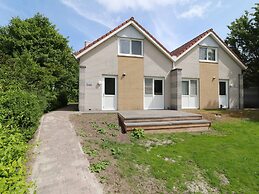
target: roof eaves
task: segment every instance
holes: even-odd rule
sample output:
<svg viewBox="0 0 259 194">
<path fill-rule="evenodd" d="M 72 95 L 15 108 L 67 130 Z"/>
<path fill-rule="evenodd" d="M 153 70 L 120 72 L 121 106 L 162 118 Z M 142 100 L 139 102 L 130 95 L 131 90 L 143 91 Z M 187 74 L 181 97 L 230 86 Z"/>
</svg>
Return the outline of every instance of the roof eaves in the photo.
<svg viewBox="0 0 259 194">
<path fill-rule="evenodd" d="M 77 59 L 79 55 L 86 50 L 99 42 L 104 39 L 108 36 L 111 35 L 111 34 L 119 29 L 124 26 L 131 21 L 134 21 L 134 17 L 131 17 L 131 18 L 125 21 L 116 27 L 100 37 L 95 40 L 78 51 L 73 53 Z"/>
</svg>

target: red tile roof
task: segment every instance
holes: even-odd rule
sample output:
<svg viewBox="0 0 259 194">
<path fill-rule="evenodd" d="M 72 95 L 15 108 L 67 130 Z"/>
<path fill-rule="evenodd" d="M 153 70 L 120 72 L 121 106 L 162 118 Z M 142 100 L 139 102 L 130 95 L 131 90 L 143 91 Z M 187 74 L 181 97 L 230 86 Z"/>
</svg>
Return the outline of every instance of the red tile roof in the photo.
<svg viewBox="0 0 259 194">
<path fill-rule="evenodd" d="M 85 46 L 85 47 L 74 53 L 75 56 L 81 53 L 92 46 L 100 41 L 111 34 L 115 31 L 122 27 L 131 21 L 132 21 L 147 34 L 161 47 L 170 55 L 171 55 L 170 52 L 153 36 L 141 25 L 133 18 L 135 17 L 131 17 L 131 18 L 122 23 L 112 30 L 95 40 L 89 44 Z"/>
<path fill-rule="evenodd" d="M 177 56 L 177 57 L 179 56 L 187 50 L 201 39 L 209 33 L 214 31 L 212 30 L 214 29 L 210 29 L 206 31 L 194 38 L 181 46 L 171 52 L 172 57 L 173 56 Z"/>
</svg>

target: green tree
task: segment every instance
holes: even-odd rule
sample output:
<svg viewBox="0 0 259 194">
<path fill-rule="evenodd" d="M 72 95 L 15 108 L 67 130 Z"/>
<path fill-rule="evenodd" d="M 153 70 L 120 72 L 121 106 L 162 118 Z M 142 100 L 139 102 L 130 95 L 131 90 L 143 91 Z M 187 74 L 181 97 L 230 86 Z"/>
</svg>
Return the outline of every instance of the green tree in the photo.
<svg viewBox="0 0 259 194">
<path fill-rule="evenodd" d="M 78 63 L 72 54 L 72 50 L 68 45 L 68 40 L 60 34 L 54 25 L 49 20 L 49 19 L 40 14 L 36 14 L 34 17 L 23 20 L 17 17 L 12 19 L 7 26 L 0 27 L 0 48 L 1 52 L 0 57 L 0 87 L 4 90 L 10 89 L 12 87 L 16 87 L 30 91 L 36 92 L 41 96 L 45 96 L 49 104 L 48 109 L 52 109 L 65 104 L 67 100 L 67 96 L 70 100 L 75 100 L 78 90 Z"/>
<path fill-rule="evenodd" d="M 244 81 L 246 86 L 259 86 L 259 4 L 255 4 L 255 6 L 252 13 L 245 11 L 244 15 L 237 19 L 228 26 L 230 32 L 226 38 L 226 42 L 242 60 L 246 64 L 248 68 L 244 74 Z"/>
</svg>

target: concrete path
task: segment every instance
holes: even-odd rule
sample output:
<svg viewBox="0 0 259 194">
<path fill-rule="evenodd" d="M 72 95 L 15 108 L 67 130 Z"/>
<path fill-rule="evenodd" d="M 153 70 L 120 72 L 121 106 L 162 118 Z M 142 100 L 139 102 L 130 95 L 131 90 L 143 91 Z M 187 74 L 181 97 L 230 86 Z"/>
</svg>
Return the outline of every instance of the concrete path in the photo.
<svg viewBox="0 0 259 194">
<path fill-rule="evenodd" d="M 43 116 L 38 135 L 39 146 L 35 148 L 36 156 L 32 169 L 32 180 L 36 182 L 36 192 L 40 194 L 56 194 L 60 193 L 65 194 L 96 194 L 103 193 L 102 185 L 97 180 L 93 174 L 88 170 L 89 163 L 82 151 L 76 134 L 69 120 L 69 115 L 73 113 L 68 111 L 54 111 Z"/>
</svg>

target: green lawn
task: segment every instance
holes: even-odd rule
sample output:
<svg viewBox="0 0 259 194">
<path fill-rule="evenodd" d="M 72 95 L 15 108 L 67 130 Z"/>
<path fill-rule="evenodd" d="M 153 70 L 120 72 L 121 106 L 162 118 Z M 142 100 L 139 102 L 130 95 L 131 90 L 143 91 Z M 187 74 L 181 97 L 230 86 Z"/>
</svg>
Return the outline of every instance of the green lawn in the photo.
<svg viewBox="0 0 259 194">
<path fill-rule="evenodd" d="M 77 129 L 77 133 L 80 137 L 83 148 L 88 157 L 92 170 L 98 167 L 98 172 L 94 170 L 101 183 L 102 182 L 107 193 L 198 193 L 259 193 L 259 110 L 233 111 L 218 111 L 220 110 L 208 111 L 201 110 L 196 112 L 200 113 L 206 118 L 212 121 L 212 128 L 209 132 L 189 133 L 178 133 L 156 134 L 144 133 L 144 138 L 137 139 L 132 137 L 132 133 L 121 134 L 117 126 L 117 114 L 85 114 L 74 116 L 72 120 Z"/>
<path fill-rule="evenodd" d="M 213 123 L 212 128 L 216 130 L 211 133 L 200 133 L 192 134 L 188 133 L 166 134 L 160 134 L 146 135 L 145 139 L 135 141 L 131 144 L 122 144 L 118 145 L 123 151 L 123 157 L 119 158 L 119 164 L 127 176 L 133 176 L 135 172 L 134 167 L 130 163 L 148 166 L 152 175 L 156 178 L 165 181 L 168 190 L 185 191 L 188 189 L 188 185 L 194 185 L 199 187 L 197 191 L 202 192 L 202 188 L 205 184 L 206 189 L 211 192 L 215 189 L 220 192 L 229 193 L 233 192 L 238 193 L 259 193 L 259 122 L 236 119 L 232 121 L 217 121 Z M 171 140 L 172 144 L 166 145 L 144 146 L 145 142 L 162 142 L 166 140 Z"/>
</svg>

